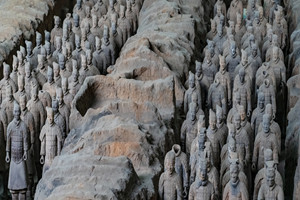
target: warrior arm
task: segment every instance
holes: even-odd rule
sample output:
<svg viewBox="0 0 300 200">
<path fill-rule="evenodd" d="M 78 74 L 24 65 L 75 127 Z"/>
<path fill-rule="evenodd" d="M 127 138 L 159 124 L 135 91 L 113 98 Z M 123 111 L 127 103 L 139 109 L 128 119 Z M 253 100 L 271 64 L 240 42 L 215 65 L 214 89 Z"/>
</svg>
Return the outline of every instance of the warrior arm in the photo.
<svg viewBox="0 0 300 200">
<path fill-rule="evenodd" d="M 186 114 L 188 110 L 188 98 L 187 91 L 185 92 L 184 101 L 184 113 Z"/>
<path fill-rule="evenodd" d="M 186 123 L 184 122 L 181 128 L 181 134 L 180 138 L 181 140 L 181 146 L 183 151 L 185 152 L 186 151 L 185 147 L 186 137 L 186 130 L 187 132 L 186 128 L 187 130 Z"/>
<path fill-rule="evenodd" d="M 251 107 L 251 92 L 250 88 L 247 88 L 247 111 L 250 112 L 251 112 L 252 108 Z"/>
<path fill-rule="evenodd" d="M 274 89 L 273 86 L 271 90 L 271 95 L 272 105 L 274 116 L 276 113 L 276 102 Z"/>
<path fill-rule="evenodd" d="M 39 109 L 40 111 L 40 130 L 41 130 L 45 123 L 46 119 L 46 112 L 44 107 L 41 103 L 41 108 Z"/>
<path fill-rule="evenodd" d="M 276 138 L 274 136 L 274 141 L 272 145 L 273 145 L 273 155 L 274 163 L 278 164 L 279 163 L 278 160 L 278 151 Z"/>
<path fill-rule="evenodd" d="M 189 173 L 188 165 L 188 161 L 187 156 L 184 156 L 184 158 L 182 162 L 183 174 L 183 180 L 184 184 L 183 182 L 184 187 L 189 187 L 189 175 L 188 171 Z"/>
<path fill-rule="evenodd" d="M 252 164 L 256 164 L 255 165 L 257 164 L 257 160 L 259 149 L 259 143 L 257 139 L 258 139 L 257 135 L 255 140 L 253 154 L 252 160 Z"/>
<path fill-rule="evenodd" d="M 7 136 L 6 140 L 7 138 L 6 143 L 6 152 L 10 152 L 11 148 L 11 130 L 10 125 L 7 130 Z"/>
<path fill-rule="evenodd" d="M 62 134 L 59 128 L 57 130 L 57 155 L 60 155 L 62 147 L 63 141 Z"/>
<path fill-rule="evenodd" d="M 179 174 L 178 177 L 176 186 L 177 200 L 182 200 L 183 189 L 182 188 L 182 182 L 180 176 L 179 178 Z"/>
<path fill-rule="evenodd" d="M 45 129 L 44 129 L 46 125 L 45 125 L 41 131 L 40 136 L 41 145 L 40 154 L 42 156 L 44 156 L 46 152 L 46 138 Z"/>
<path fill-rule="evenodd" d="M 27 152 L 28 151 L 31 144 L 29 140 L 30 139 L 29 136 L 29 129 L 25 126 L 26 127 L 24 132 L 23 133 L 23 144 L 24 152 Z"/>
<path fill-rule="evenodd" d="M 163 173 L 160 177 L 159 182 L 159 199 L 163 200 L 164 198 L 163 199 L 164 195 L 164 175 Z"/>
</svg>

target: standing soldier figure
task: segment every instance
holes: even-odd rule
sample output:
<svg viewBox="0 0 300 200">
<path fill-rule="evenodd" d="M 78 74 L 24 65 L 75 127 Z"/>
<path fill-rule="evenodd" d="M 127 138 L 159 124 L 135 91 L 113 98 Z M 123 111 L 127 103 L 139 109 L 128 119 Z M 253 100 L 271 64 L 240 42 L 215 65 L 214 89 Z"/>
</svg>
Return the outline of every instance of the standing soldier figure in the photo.
<svg viewBox="0 0 300 200">
<path fill-rule="evenodd" d="M 26 200 L 26 193 L 28 184 L 27 177 L 27 169 L 26 164 L 27 156 L 27 152 L 29 149 L 29 138 L 28 133 L 29 135 L 28 129 L 25 123 L 21 120 L 20 116 L 21 114 L 21 110 L 19 105 L 16 101 L 14 104 L 14 118 L 12 122 L 8 126 L 7 133 L 6 156 L 6 162 L 9 163 L 10 161 L 10 167 L 8 184 L 8 188 L 10 191 L 12 196 L 12 200 Z"/>
</svg>

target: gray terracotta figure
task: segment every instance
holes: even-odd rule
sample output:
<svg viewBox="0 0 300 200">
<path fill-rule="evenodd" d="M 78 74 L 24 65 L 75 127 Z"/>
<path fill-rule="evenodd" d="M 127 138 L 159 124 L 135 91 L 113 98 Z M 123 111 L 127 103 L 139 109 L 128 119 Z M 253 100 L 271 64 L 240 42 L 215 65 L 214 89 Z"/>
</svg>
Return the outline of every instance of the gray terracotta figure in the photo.
<svg viewBox="0 0 300 200">
<path fill-rule="evenodd" d="M 206 158 L 207 168 L 207 173 L 208 179 L 212 184 L 214 188 L 215 192 L 215 198 L 219 198 L 220 194 L 219 183 L 220 185 L 220 178 L 219 173 L 216 167 L 214 166 L 213 165 L 211 161 L 212 159 L 207 156 Z"/>
<path fill-rule="evenodd" d="M 83 55 L 81 57 L 81 67 L 79 71 L 79 76 L 80 74 L 79 81 L 82 85 L 86 77 L 93 76 L 100 74 L 97 68 L 91 64 L 91 59 L 89 59 L 90 61 L 89 65 L 87 62 L 87 56 Z M 92 51 L 88 50 L 86 52 L 89 57 L 91 57 L 91 52 Z"/>
<path fill-rule="evenodd" d="M 197 169 L 197 177 L 194 183 L 191 185 L 189 193 L 189 200 L 211 200 L 215 199 L 215 192 L 213 184 L 208 180 L 207 171 L 207 164 L 205 158 L 199 165 L 199 166 Z"/>
<path fill-rule="evenodd" d="M 30 95 L 33 82 L 37 82 L 36 78 L 32 75 L 33 71 L 32 73 L 32 67 L 30 63 L 28 62 L 26 62 L 25 67 L 25 78 L 24 76 L 25 82 L 25 91 L 28 97 L 28 101 L 30 99 Z"/>
<path fill-rule="evenodd" d="M 244 68 L 243 69 L 245 73 L 246 79 L 249 84 L 250 90 L 252 89 L 253 80 L 254 80 L 255 73 L 252 68 L 250 62 L 249 63 L 247 52 L 243 50 L 241 50 L 242 55 L 241 57 L 241 61 L 239 65 L 235 67 L 235 75 L 236 77 L 239 73 L 240 69 Z"/>
<path fill-rule="evenodd" d="M 13 105 L 14 100 L 13 93 L 12 89 L 10 85 L 8 85 L 6 89 L 6 97 L 2 102 L 1 107 L 1 111 L 2 109 L 6 116 L 6 118 L 5 116 L 7 122 L 6 127 L 13 119 L 13 109 L 14 103 Z"/>
<path fill-rule="evenodd" d="M 215 20 L 214 19 L 210 19 L 211 26 L 210 26 L 211 28 L 209 32 L 207 33 L 206 38 L 209 40 L 214 40 L 212 39 L 216 36 L 217 32 L 217 24 Z"/>
<path fill-rule="evenodd" d="M 92 26 L 90 24 L 86 23 L 84 27 L 84 28 L 86 32 L 86 37 L 88 41 L 89 42 L 91 47 L 90 49 L 93 51 L 95 50 L 95 36 L 91 33 L 90 29 Z"/>
<path fill-rule="evenodd" d="M 194 93 L 196 94 L 198 98 L 198 102 L 197 103 L 202 110 L 202 100 L 201 93 L 197 88 L 195 82 L 195 75 L 191 72 L 189 72 L 189 86 L 188 90 L 186 90 L 184 98 L 184 113 L 187 113 L 188 111 L 189 106 L 192 101 L 192 96 Z"/>
<path fill-rule="evenodd" d="M 69 42 L 71 46 L 71 49 L 74 50 L 75 48 L 74 42 L 75 40 L 75 35 L 72 31 L 71 26 L 72 28 L 72 23 L 69 21 L 67 21 L 67 23 L 63 25 L 63 30 L 62 43 L 62 47 L 65 47 L 67 42 Z"/>
<path fill-rule="evenodd" d="M 85 27 L 88 23 L 89 27 L 92 27 L 92 23 L 91 8 L 88 6 L 86 6 L 84 7 L 85 15 L 82 19 L 81 17 L 81 21 L 80 25 L 81 29 L 85 28 Z"/>
<path fill-rule="evenodd" d="M 277 36 L 278 37 L 279 47 L 282 49 L 284 49 L 286 45 L 287 36 L 288 32 L 287 27 L 284 27 L 284 24 L 282 24 L 282 19 L 280 13 L 280 11 L 274 11 L 275 15 L 275 18 L 273 22 L 273 26 L 272 28 L 274 32 Z"/>
<path fill-rule="evenodd" d="M 193 140 L 196 138 L 197 134 L 197 127 L 196 108 L 196 104 L 192 103 L 190 103 L 189 106 L 189 110 L 187 114 L 187 118 L 183 123 L 181 129 L 181 143 L 182 149 L 187 155 L 188 156 L 190 155 L 191 145 Z"/>
<path fill-rule="evenodd" d="M 241 97 L 240 93 L 236 92 L 234 93 L 233 94 L 233 100 L 232 107 L 229 111 L 227 115 L 227 124 L 228 124 L 232 123 L 234 114 L 238 112 L 238 106 L 240 105 L 241 101 Z"/>
<path fill-rule="evenodd" d="M 233 162 L 230 166 L 230 180 L 225 187 L 223 193 L 223 200 L 234 200 L 232 199 L 241 200 L 247 200 L 249 199 L 248 190 L 246 186 L 239 178 L 239 166 L 238 164 Z"/>
<path fill-rule="evenodd" d="M 63 35 L 63 31 L 61 27 L 61 21 L 60 17 L 56 16 L 54 16 L 54 27 L 51 31 L 51 38 L 50 42 L 56 47 L 56 43 L 58 41 L 54 38 L 59 37 L 61 38 Z"/>
<path fill-rule="evenodd" d="M 197 167 L 199 167 L 200 162 L 201 158 L 206 158 L 211 160 L 211 163 L 213 163 L 213 155 L 211 142 L 207 140 L 205 127 L 203 127 L 201 122 L 199 120 L 198 123 L 198 132 L 197 136 L 193 141 L 191 146 L 190 165 L 190 184 L 191 184 L 195 181 L 196 177 Z"/>
<path fill-rule="evenodd" d="M 259 125 L 261 124 L 263 116 L 265 113 L 265 95 L 261 92 L 259 92 L 258 95 L 257 106 L 254 110 L 251 117 L 251 126 L 254 132 L 255 137 L 256 136 L 258 132 Z"/>
<path fill-rule="evenodd" d="M 83 19 L 85 16 L 85 11 L 83 5 L 82 0 L 76 0 L 76 3 L 73 9 L 73 13 L 78 15 L 79 17 L 80 15 L 80 19 Z"/>
<path fill-rule="evenodd" d="M 31 65 L 31 67 L 32 65 L 35 69 L 37 65 L 37 56 L 34 55 L 33 52 L 32 42 L 30 41 L 25 40 L 27 41 L 25 41 L 26 47 L 26 53 L 27 51 L 26 58 L 26 62 L 29 62 Z"/>
<path fill-rule="evenodd" d="M 129 20 L 131 23 L 132 31 L 132 35 L 136 33 L 138 26 L 138 18 L 136 14 L 137 13 L 134 13 L 132 9 L 132 5 L 130 0 L 126 0 L 126 10 L 125 15 L 128 20 L 129 18 Z"/>
<path fill-rule="evenodd" d="M 10 78 L 10 72 L 11 74 L 10 66 L 4 62 L 3 65 L 3 78 L 0 82 L 1 94 L 1 102 L 5 99 L 6 95 L 6 89 L 8 85 L 11 86 L 12 89 L 14 93 L 17 91 L 17 87 L 15 82 Z"/>
<path fill-rule="evenodd" d="M 235 42 L 234 39 L 234 35 L 232 33 L 232 28 L 227 28 L 227 38 L 225 42 L 223 44 L 223 55 L 225 58 L 229 56 L 231 49 L 231 43 L 234 42 Z"/>
<path fill-rule="evenodd" d="M 42 103 L 44 107 L 48 107 L 46 106 L 50 107 L 52 103 L 51 101 L 51 97 L 49 93 L 47 91 L 41 90 L 40 90 L 38 95 L 40 100 L 41 100 Z"/>
<path fill-rule="evenodd" d="M 28 95 L 25 90 L 25 77 L 23 76 L 18 76 L 18 90 L 17 92 L 13 94 L 14 98 L 17 102 L 20 102 L 20 97 L 24 95 L 27 96 L 28 100 L 29 99 Z"/>
<path fill-rule="evenodd" d="M 38 55 L 38 65 L 36 70 L 35 71 L 35 76 L 40 86 L 43 86 L 47 81 L 47 64 L 46 66 L 47 62 L 46 57 L 43 55 Z"/>
<path fill-rule="evenodd" d="M 272 45 L 270 45 L 266 52 L 265 61 L 266 62 L 268 62 L 272 60 L 273 52 L 273 47 L 277 47 L 279 48 L 278 52 L 279 50 L 279 56 L 280 60 L 284 61 L 284 54 L 281 48 L 280 47 L 279 40 L 277 39 L 279 39 L 277 35 L 275 34 L 273 34 L 272 39 Z"/>
<path fill-rule="evenodd" d="M 262 60 L 259 54 L 258 53 L 258 47 L 254 42 L 251 46 L 251 49 L 250 54 L 248 58 L 248 62 L 249 62 L 252 69 L 253 75 L 254 76 L 255 76 L 258 69 L 262 64 Z"/>
<path fill-rule="evenodd" d="M 55 57 L 53 55 L 51 48 L 51 43 L 47 41 L 45 42 L 46 56 L 47 64 L 51 66 L 53 65 L 51 64 L 55 61 Z M 54 49 L 53 53 L 55 51 Z"/>
<path fill-rule="evenodd" d="M 220 62 L 220 66 L 219 70 L 216 74 L 215 78 L 219 80 L 221 85 L 222 85 L 225 90 L 225 98 L 226 98 L 229 105 L 231 105 L 231 81 L 230 77 L 229 72 L 227 72 L 226 68 L 226 64 L 225 57 L 221 55 L 219 57 Z"/>
<path fill-rule="evenodd" d="M 92 25 L 90 29 L 91 34 L 95 37 L 101 37 L 101 30 L 99 26 L 98 25 L 98 16 L 94 14 L 92 14 Z"/>
<path fill-rule="evenodd" d="M 222 0 L 217 0 L 214 6 L 214 17 L 217 13 L 217 6 L 220 6 L 221 10 L 220 8 L 222 14 L 225 16 L 227 16 L 226 13 L 227 11 L 225 2 Z"/>
<path fill-rule="evenodd" d="M 117 27 L 119 27 L 120 28 L 122 32 L 123 44 L 125 44 L 125 43 L 130 36 L 131 38 L 132 33 L 132 29 L 130 21 L 127 17 L 126 19 L 125 12 L 125 6 L 121 5 L 120 6 L 120 11 L 119 15 L 120 15 L 117 23 Z"/>
<path fill-rule="evenodd" d="M 278 153 L 279 155 L 278 148 L 278 143 L 275 134 L 271 131 L 270 126 L 271 115 L 265 114 L 263 116 L 263 122 L 262 120 L 263 127 L 262 131 L 258 132 L 258 133 L 255 139 L 254 146 L 252 162 L 252 170 L 254 171 L 258 171 L 264 167 L 264 149 L 269 148 L 273 151 L 273 159 L 276 165 L 277 163 L 278 165 Z"/>
<path fill-rule="evenodd" d="M 62 136 L 62 145 L 65 139 L 67 134 L 66 131 L 66 121 L 64 117 L 59 111 L 59 104 L 58 100 L 53 98 L 52 103 L 52 108 L 54 115 L 54 121 L 56 125 L 60 128 Z"/>
<path fill-rule="evenodd" d="M 71 72 L 70 71 L 66 69 L 65 62 L 65 56 L 63 54 L 59 54 L 59 58 L 58 65 L 59 65 L 60 77 L 61 77 L 69 78 L 71 76 Z"/>
<path fill-rule="evenodd" d="M 280 127 L 278 123 L 274 121 L 275 115 L 274 117 L 273 109 L 271 104 L 267 104 L 265 110 L 265 114 L 269 114 L 271 116 L 270 123 L 270 129 L 275 135 L 277 140 L 278 146 L 278 152 L 281 152 L 281 131 Z M 262 126 L 262 122 L 259 126 L 258 131 L 261 131 L 263 127 Z"/>
<path fill-rule="evenodd" d="M 106 58 L 104 53 L 102 49 L 101 48 L 101 39 L 98 37 L 96 37 L 95 40 L 96 44 L 95 46 L 96 48 L 94 52 L 92 58 L 93 56 L 92 62 L 95 67 L 99 70 L 100 74 L 104 74 L 104 70 L 106 65 Z"/>
<path fill-rule="evenodd" d="M 6 114 L 3 109 L 0 109 L 0 173 L 1 179 L 0 184 L 3 188 L 0 194 L 3 199 L 7 199 L 8 195 L 7 184 L 8 184 L 7 180 L 8 172 L 8 166 L 5 161 L 6 151 L 6 143 L 7 137 L 6 132 L 7 134 L 7 130 L 8 122 L 7 124 Z"/>
<path fill-rule="evenodd" d="M 61 81 L 60 68 L 59 64 L 55 62 L 53 62 L 53 77 L 55 85 L 55 86 L 60 87 L 61 87 Z"/>
<path fill-rule="evenodd" d="M 264 36 L 265 38 L 266 32 L 266 23 L 261 21 L 261 18 L 258 10 L 254 12 L 254 18 L 253 23 L 254 35 L 256 40 L 256 42 L 257 40 L 260 45 L 258 46 L 261 46 L 263 41 Z"/>
<path fill-rule="evenodd" d="M 256 4 L 256 0 L 249 0 L 247 6 L 246 10 L 247 12 L 247 19 L 249 20 L 253 20 L 255 13 L 255 12 L 257 9 Z"/>
<path fill-rule="evenodd" d="M 113 0 L 109 0 L 109 5 L 108 10 L 106 14 L 108 18 L 112 21 L 112 18 L 118 18 L 118 13 L 115 9 L 115 5 L 114 7 L 115 1 Z"/>
<path fill-rule="evenodd" d="M 37 174 L 40 179 L 42 170 L 39 163 L 39 156 L 38 152 L 40 152 L 40 144 L 39 135 L 41 130 L 45 123 L 46 119 L 46 111 L 44 106 L 39 98 L 38 93 L 39 93 L 38 88 L 39 87 L 32 87 L 31 94 L 31 99 L 28 101 L 27 106 L 29 112 L 32 113 L 34 120 L 35 133 L 34 150 L 35 163 L 37 170 Z"/>
<path fill-rule="evenodd" d="M 243 13 L 243 5 L 241 1 L 242 0 L 233 0 L 232 2 L 231 0 L 230 6 L 227 13 L 227 19 L 231 21 L 234 21 L 236 24 L 236 14 L 238 13 L 242 15 Z"/>
<path fill-rule="evenodd" d="M 220 24 L 220 23 L 221 19 L 220 21 L 221 16 L 225 17 L 224 16 L 222 12 L 222 8 L 221 5 L 216 5 L 216 14 L 215 14 L 213 19 L 215 20 L 216 24 Z"/>
<path fill-rule="evenodd" d="M 276 168 L 273 159 L 273 153 L 271 149 L 265 149 L 264 152 L 264 159 L 265 163 L 264 164 L 264 168 L 260 169 L 256 175 L 254 182 L 254 186 L 253 199 L 256 200 L 258 197 L 258 193 L 261 187 L 265 182 L 266 184 L 266 179 L 265 175 L 266 171 L 270 169 L 274 169 L 275 171 L 275 180 L 276 184 L 282 187 L 283 187 L 283 181 L 282 177 Z"/>
<path fill-rule="evenodd" d="M 56 91 L 56 96 L 59 106 L 59 112 L 63 117 L 65 120 L 66 130 L 66 134 L 68 134 L 70 130 L 69 129 L 69 122 L 70 112 L 70 108 L 65 104 L 64 99 L 64 94 L 62 89 L 61 88 L 57 88 Z"/>
<path fill-rule="evenodd" d="M 284 200 L 284 193 L 282 187 L 276 184 L 275 177 L 275 169 L 273 168 L 268 168 L 266 171 L 266 182 L 263 183 L 259 191 L 258 196 L 258 200 L 269 199 Z"/>
<path fill-rule="evenodd" d="M 79 82 L 79 74 L 78 70 L 73 70 L 72 75 L 70 78 L 71 82 L 70 80 L 69 86 L 70 94 L 73 96 L 75 96 L 79 90 L 81 86 L 81 84 Z"/>
<path fill-rule="evenodd" d="M 186 198 L 188 194 L 189 184 L 189 168 L 188 159 L 185 153 L 181 151 L 181 149 L 180 145 L 176 144 L 175 144 L 171 147 L 173 148 L 169 151 L 175 154 L 175 169 L 176 173 L 180 176 L 182 184 L 183 192 L 183 197 Z"/>
<path fill-rule="evenodd" d="M 54 113 L 51 107 L 46 107 L 47 115 L 47 121 L 43 127 L 41 131 L 39 139 L 40 139 L 41 143 L 41 149 L 40 154 L 41 158 L 40 159 L 40 163 L 44 165 L 43 168 L 43 174 L 48 170 L 51 165 L 54 158 L 60 154 L 62 147 L 62 135 L 61 131 L 59 127 L 54 121 Z"/>
<path fill-rule="evenodd" d="M 64 102 L 69 109 L 71 109 L 71 103 L 73 99 L 73 95 L 70 94 L 69 90 L 68 79 L 67 79 L 63 77 L 62 80 L 62 86 L 63 96 Z"/>
<path fill-rule="evenodd" d="M 79 17 L 80 18 L 78 14 L 74 13 L 76 14 L 73 14 L 73 24 L 72 31 L 74 34 L 79 36 L 80 38 L 81 36 L 80 21 Z"/>
<path fill-rule="evenodd" d="M 27 172 L 26 161 L 28 157 L 27 153 L 30 147 L 29 138 L 29 134 L 28 129 L 25 123 L 20 119 L 21 112 L 20 105 L 16 102 L 14 102 L 14 117 L 13 121 L 9 123 L 7 130 L 6 153 L 6 163 L 10 163 L 8 184 L 8 188 L 11 192 L 12 200 L 26 200 L 26 193 L 28 186 L 28 176 Z"/>
<path fill-rule="evenodd" d="M 42 37 L 41 33 L 37 32 L 36 33 L 36 45 L 33 50 L 33 53 L 36 58 L 39 53 L 40 55 L 41 48 L 43 48 L 42 41 Z"/>
<path fill-rule="evenodd" d="M 107 61 L 105 66 L 104 69 L 105 74 L 107 73 L 107 69 L 110 65 L 114 65 L 116 60 L 116 52 L 113 45 L 110 42 L 109 38 L 109 34 L 108 27 L 104 27 L 103 37 L 102 40 L 102 44 L 101 48 L 103 51 L 106 59 L 105 60 Z"/>
<path fill-rule="evenodd" d="M 116 55 L 118 55 L 123 45 L 126 41 L 123 41 L 123 38 L 121 29 L 118 27 L 117 26 L 116 22 L 112 21 L 111 23 L 110 36 L 110 42 L 115 44 Z"/>
<path fill-rule="evenodd" d="M 281 59 L 280 61 L 279 52 L 280 52 L 278 47 L 273 47 L 273 55 L 269 65 L 273 69 L 276 81 L 276 85 L 274 85 L 274 87 L 279 88 L 286 84 L 286 67 L 283 61 Z"/>
<path fill-rule="evenodd" d="M 215 79 L 214 83 L 210 86 L 208 93 L 207 102 L 208 108 L 210 108 L 215 111 L 216 111 L 216 107 L 217 105 L 221 107 L 224 113 L 227 113 L 227 101 L 224 87 L 221 85 L 219 79 Z"/>
<path fill-rule="evenodd" d="M 270 27 L 270 29 L 267 29 L 267 34 L 266 32 L 265 40 L 262 46 L 262 60 L 265 60 L 266 53 L 268 49 L 269 49 L 272 44 L 273 31 Z"/>
<path fill-rule="evenodd" d="M 94 6 L 93 6 L 91 11 L 92 15 L 96 15 L 99 18 L 107 13 L 107 9 L 105 5 L 102 0 L 97 0 L 97 1 Z"/>
<path fill-rule="evenodd" d="M 257 70 L 256 75 L 256 89 L 260 89 L 259 88 L 264 82 L 264 80 L 268 79 L 269 83 L 274 86 L 278 85 L 277 84 L 276 81 L 276 77 L 274 71 L 271 67 L 269 62 L 264 62 L 261 67 Z M 274 89 L 276 89 L 275 87 Z"/>
<path fill-rule="evenodd" d="M 49 54 L 51 54 L 55 51 L 55 47 L 54 46 L 51 42 L 51 33 L 49 31 L 45 30 L 44 29 L 45 40 L 44 49 L 46 49 L 46 43 L 49 42 L 50 44 L 48 48 L 49 48 Z"/>
<path fill-rule="evenodd" d="M 207 39 L 207 45 L 204 49 L 204 53 L 206 53 L 206 51 L 210 51 L 211 55 L 211 60 L 212 62 L 216 67 L 219 66 L 219 54 L 220 54 L 219 50 L 214 41 L 210 40 Z M 203 63 L 206 63 L 207 61 L 207 57 L 204 57 Z"/>
<path fill-rule="evenodd" d="M 101 31 L 100 35 L 102 39 L 103 38 L 103 34 L 104 28 L 105 26 L 110 27 L 111 25 L 111 21 L 110 17 L 109 19 L 107 15 L 103 15 L 99 20 L 98 25 L 100 27 Z"/>
<path fill-rule="evenodd" d="M 238 93 L 240 93 L 241 99 L 241 103 L 247 111 L 247 116 L 250 117 L 252 109 L 251 100 L 251 84 L 249 84 L 249 77 L 246 76 L 244 68 L 239 69 L 239 73 L 236 77 L 234 83 L 233 92 Z"/>
<path fill-rule="evenodd" d="M 236 113 L 234 116 L 233 123 L 236 129 L 235 137 L 236 141 L 237 151 L 239 155 L 239 156 L 242 160 L 244 168 L 248 167 L 250 165 L 251 153 L 251 144 L 250 139 L 247 132 L 246 131 L 241 125 L 241 118 L 239 113 Z"/>
<path fill-rule="evenodd" d="M 51 96 L 55 96 L 55 90 L 56 84 L 55 86 L 54 78 L 53 69 L 50 67 L 48 67 L 47 76 L 47 81 L 43 86 L 43 90 L 48 92 L 50 95 Z"/>
<path fill-rule="evenodd" d="M 28 136 L 29 142 L 29 148 L 27 154 L 27 159 L 26 161 L 28 178 L 28 182 L 27 195 L 26 193 L 27 198 L 31 199 L 33 196 L 33 194 L 34 174 L 36 174 L 35 160 L 34 153 L 35 147 L 34 149 L 35 143 L 35 138 L 38 134 L 36 132 L 35 127 L 35 123 L 34 118 L 32 114 L 27 108 L 27 99 L 25 95 L 24 95 L 20 97 L 20 101 L 19 103 L 21 110 L 21 119 L 25 124 L 27 126 L 28 130 L 29 138 Z"/>
<path fill-rule="evenodd" d="M 58 62 L 59 57 L 58 59 L 59 54 L 61 54 L 62 52 L 62 38 L 58 36 L 56 36 L 55 39 L 56 42 L 55 46 L 56 48 L 52 55 L 55 62 Z"/>
<path fill-rule="evenodd" d="M 230 49 L 231 49 L 230 53 L 226 58 L 226 64 L 227 70 L 229 74 L 231 86 L 232 89 L 233 85 L 233 84 L 235 76 L 235 68 L 240 64 L 241 60 L 240 55 L 238 55 L 238 50 L 235 42 L 231 42 Z"/>
<path fill-rule="evenodd" d="M 217 134 L 219 138 L 220 147 L 220 151 L 225 144 L 228 136 L 228 128 L 226 123 L 225 122 L 225 116 L 221 107 L 219 106 L 217 106 L 216 111 L 216 120 Z"/>
<path fill-rule="evenodd" d="M 220 24 L 218 24 L 217 27 L 217 33 L 215 37 L 214 36 L 213 41 L 215 42 L 217 49 L 218 47 L 219 52 L 223 52 L 223 43 L 225 42 L 226 38 L 224 35 L 223 26 Z"/>
<path fill-rule="evenodd" d="M 75 35 L 75 47 L 76 47 L 74 51 L 72 53 L 73 60 L 74 58 L 77 62 L 80 67 L 81 64 L 81 55 L 82 55 L 86 53 L 82 50 L 81 45 L 81 39 L 79 35 Z"/>
<path fill-rule="evenodd" d="M 243 24 L 242 14 L 238 13 L 236 13 L 235 28 L 235 40 L 237 44 L 237 47 L 241 47 L 241 42 L 242 38 L 246 31 L 246 29 L 244 25 Z"/>
<path fill-rule="evenodd" d="M 20 74 L 24 76 L 25 74 L 25 63 L 23 53 L 21 51 L 17 51 L 18 65 L 18 74 Z"/>
<path fill-rule="evenodd" d="M 159 199 L 164 200 L 179 200 L 183 199 L 182 196 L 183 191 L 182 186 L 181 178 L 179 174 L 176 173 L 175 168 L 175 156 L 174 152 L 171 152 L 166 155 L 164 163 L 165 169 L 165 170 L 161 175 L 159 181 L 159 185 L 158 189 L 159 195 Z"/>
<path fill-rule="evenodd" d="M 66 43 L 65 51 L 65 55 L 64 53 L 65 59 L 65 66 L 66 70 L 70 72 L 71 74 L 72 72 L 72 50 L 69 42 Z M 75 39 L 75 36 L 74 37 Z"/>
<path fill-rule="evenodd" d="M 217 73 L 217 68 L 213 62 L 212 63 L 212 58 L 211 51 L 206 51 L 205 54 L 205 59 L 204 57 L 205 62 L 202 63 L 202 68 L 203 74 L 206 78 L 208 81 L 210 86 L 212 84 L 216 73 Z"/>
<path fill-rule="evenodd" d="M 18 60 L 17 56 L 13 55 L 12 70 L 10 74 L 10 78 L 14 81 L 15 85 L 17 83 L 18 71 Z"/>
<path fill-rule="evenodd" d="M 272 106 L 274 115 L 275 115 L 277 110 L 276 103 L 276 99 L 274 86 L 270 84 L 269 80 L 267 79 L 266 79 L 262 82 L 264 83 L 260 86 L 258 91 L 264 93 L 265 97 L 265 104 L 271 104 Z"/>
<path fill-rule="evenodd" d="M 241 125 L 243 129 L 245 129 L 248 135 L 250 140 L 251 148 L 252 150 L 254 139 L 255 138 L 253 132 L 250 122 L 249 123 L 248 119 L 245 108 L 243 108 L 245 107 L 241 105 L 238 107 L 238 111 L 241 117 Z"/>
<path fill-rule="evenodd" d="M 200 91 L 201 97 L 201 104 L 202 105 L 197 105 L 203 109 L 203 105 L 205 101 L 207 98 L 207 96 L 210 84 L 207 78 L 203 75 L 202 64 L 201 62 L 196 61 L 195 63 L 196 67 L 195 78 L 196 88 L 199 93 Z M 199 101 L 199 98 L 198 99 Z"/>
<path fill-rule="evenodd" d="M 138 21 L 138 19 L 139 14 L 141 7 L 141 0 L 135 1 L 137 0 L 130 0 L 131 2 L 131 3 L 133 14 L 134 12 L 137 18 Z M 138 22 L 137 23 L 138 25 Z"/>
<path fill-rule="evenodd" d="M 253 36 L 252 40 L 253 38 L 255 41 L 254 34 L 254 30 L 252 24 L 247 24 L 247 30 L 244 35 L 243 35 L 241 40 L 241 44 L 240 48 L 243 49 L 250 45 L 250 41 L 249 43 L 250 38 L 248 37 Z"/>
</svg>

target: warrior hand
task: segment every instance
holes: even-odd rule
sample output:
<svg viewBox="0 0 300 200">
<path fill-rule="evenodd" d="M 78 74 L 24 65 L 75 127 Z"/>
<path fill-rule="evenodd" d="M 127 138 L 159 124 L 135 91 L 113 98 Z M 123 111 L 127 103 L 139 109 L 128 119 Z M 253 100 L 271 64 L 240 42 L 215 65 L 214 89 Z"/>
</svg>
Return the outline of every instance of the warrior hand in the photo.
<svg viewBox="0 0 300 200">
<path fill-rule="evenodd" d="M 10 161 L 10 157 L 8 152 L 6 155 L 5 161 L 6 160 L 7 163 L 11 162 Z"/>
<path fill-rule="evenodd" d="M 188 195 L 187 192 L 187 187 L 184 187 L 183 196 L 185 198 L 189 197 L 186 195 Z"/>
<path fill-rule="evenodd" d="M 273 116 L 273 121 L 275 119 L 276 115 L 274 112 L 272 118 Z"/>
<path fill-rule="evenodd" d="M 23 159 L 26 161 L 28 157 L 27 154 L 27 152 L 24 152 Z"/>
<path fill-rule="evenodd" d="M 247 113 L 247 117 L 250 117 L 251 115 L 251 111 L 248 111 Z"/>
<path fill-rule="evenodd" d="M 42 155 L 40 159 L 40 162 L 43 166 L 44 162 L 44 156 Z"/>
<path fill-rule="evenodd" d="M 252 171 L 255 171 L 256 169 L 256 164 L 254 162 L 252 165 Z"/>
</svg>

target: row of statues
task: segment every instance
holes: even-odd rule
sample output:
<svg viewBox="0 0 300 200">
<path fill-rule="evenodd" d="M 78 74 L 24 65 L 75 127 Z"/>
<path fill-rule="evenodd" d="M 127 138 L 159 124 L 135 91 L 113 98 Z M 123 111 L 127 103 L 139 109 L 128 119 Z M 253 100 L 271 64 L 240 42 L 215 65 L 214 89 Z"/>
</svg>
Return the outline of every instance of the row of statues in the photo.
<svg viewBox="0 0 300 200">
<path fill-rule="evenodd" d="M 58 16 L 54 16 L 54 27 L 51 32 L 45 31 L 44 42 L 41 34 L 36 32 L 35 48 L 31 41 L 25 41 L 26 48 L 22 46 L 13 57 L 12 70 L 8 64 L 3 63 L 3 78 L 0 82 L 0 127 L 1 145 L 0 160 L 1 164 L 0 171 L 3 190 L 1 198 L 6 199 L 10 194 L 13 200 L 26 199 L 32 199 L 34 194 L 36 184 L 41 177 L 48 170 L 56 156 L 60 155 L 65 140 L 70 130 L 70 115 L 73 100 L 86 78 L 92 76 L 100 74 L 106 75 L 109 67 L 114 65 L 121 49 L 127 39 L 137 31 L 138 23 L 138 17 L 142 2 L 133 0 L 121 1 L 111 0 L 107 1 L 77 0 L 72 13 L 68 13 L 61 26 L 61 20 Z"/>
<path fill-rule="evenodd" d="M 186 88 L 183 106 L 183 112 L 186 117 L 181 127 L 179 143 L 174 145 L 170 151 L 165 154 L 164 171 L 159 178 L 159 199 L 221 199 L 225 200 L 234 199 L 246 200 L 251 199 L 276 199 L 281 200 L 285 198 L 283 188 L 283 172 L 280 168 L 281 158 L 284 146 L 284 129 L 286 93 L 286 78 L 288 71 L 285 65 L 285 58 L 284 54 L 287 42 L 287 24 L 284 14 L 284 9 L 278 0 L 271 1 L 249 0 L 244 2 L 240 0 L 232 0 L 227 10 L 224 0 L 217 0 L 214 9 L 214 17 L 211 21 L 211 29 L 207 34 L 207 45 L 203 51 L 204 58 L 202 62 L 197 61 L 187 76 Z"/>
</svg>

